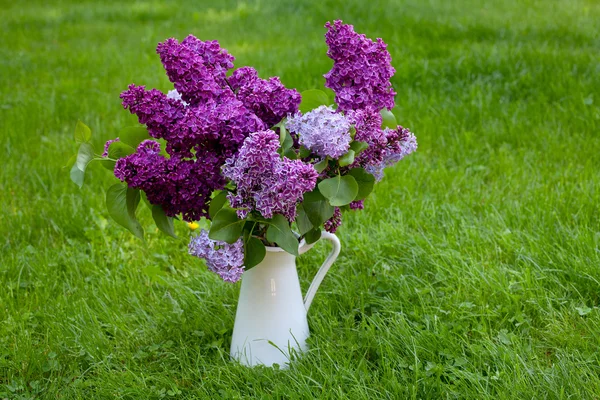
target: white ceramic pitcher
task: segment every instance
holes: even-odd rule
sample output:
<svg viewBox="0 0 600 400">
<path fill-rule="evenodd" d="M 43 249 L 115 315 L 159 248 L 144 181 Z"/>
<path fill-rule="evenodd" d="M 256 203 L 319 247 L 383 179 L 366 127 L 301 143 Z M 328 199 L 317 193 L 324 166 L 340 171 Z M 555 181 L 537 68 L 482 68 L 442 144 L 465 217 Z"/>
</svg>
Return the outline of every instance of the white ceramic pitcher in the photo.
<svg viewBox="0 0 600 400">
<path fill-rule="evenodd" d="M 242 275 L 242 281 L 231 345 L 231 357 L 246 366 L 266 365 L 271 366 L 276 363 L 283 367 L 289 360 L 291 349 L 300 352 L 306 350 L 306 340 L 309 335 L 307 312 L 322 280 L 340 252 L 340 242 L 336 236 L 324 231 L 320 238 L 331 241 L 333 249 L 315 276 L 304 298 L 302 297 L 294 256 L 277 247 L 267 247 L 267 254 L 262 262 Z M 303 254 L 312 248 L 315 244 L 307 245 L 300 243 L 299 254 Z"/>
</svg>

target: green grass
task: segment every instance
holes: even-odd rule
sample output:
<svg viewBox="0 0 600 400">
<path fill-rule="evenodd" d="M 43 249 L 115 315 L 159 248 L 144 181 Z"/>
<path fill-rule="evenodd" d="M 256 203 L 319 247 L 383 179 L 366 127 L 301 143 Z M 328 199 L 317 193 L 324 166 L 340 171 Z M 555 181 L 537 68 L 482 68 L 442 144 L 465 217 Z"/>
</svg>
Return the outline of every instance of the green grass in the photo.
<svg viewBox="0 0 600 400">
<path fill-rule="evenodd" d="M 105 399 L 203 398 L 504 399 L 597 399 L 600 395 L 600 67 L 599 4 L 592 0 L 487 1 L 466 0 L 209 2 L 159 1 L 70 1 L 1 2 L 0 40 L 0 398 Z M 248 369 L 227 360 L 239 285 L 224 284 L 199 261 L 186 255 L 186 240 L 176 241 L 156 233 L 147 214 L 141 216 L 149 233 L 146 247 L 109 219 L 103 203 L 104 190 L 114 178 L 102 168 L 92 168 L 84 190 L 77 190 L 62 167 L 75 149 L 71 136 L 78 118 L 92 127 L 96 147 L 136 120 L 120 107 L 119 93 L 131 82 L 165 90 L 171 88 L 154 51 L 157 41 L 192 33 L 203 39 L 217 39 L 237 57 L 236 66 L 254 65 L 263 77 L 279 74 L 286 85 L 302 90 L 323 86 L 322 74 L 329 70 L 322 24 L 339 17 L 371 37 L 382 37 L 389 45 L 397 72 L 394 78 L 400 122 L 417 133 L 419 151 L 389 171 L 361 212 L 348 214 L 339 233 L 344 251 L 321 287 L 309 315 L 311 350 L 286 370 Z M 302 286 L 305 290 L 328 248 L 319 244 L 318 250 L 298 259 Z M 186 226 L 177 225 L 179 234 L 187 237 Z"/>
</svg>

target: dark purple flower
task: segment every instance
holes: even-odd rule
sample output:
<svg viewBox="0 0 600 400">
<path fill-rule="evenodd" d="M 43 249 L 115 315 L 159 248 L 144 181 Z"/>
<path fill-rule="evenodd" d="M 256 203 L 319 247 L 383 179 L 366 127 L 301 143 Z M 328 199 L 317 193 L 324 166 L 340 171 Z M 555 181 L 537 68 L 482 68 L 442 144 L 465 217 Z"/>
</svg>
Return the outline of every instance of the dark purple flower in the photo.
<svg viewBox="0 0 600 400">
<path fill-rule="evenodd" d="M 254 112 L 265 123 L 267 127 L 271 127 L 281 121 L 286 115 L 297 112 L 301 99 L 300 94 L 294 89 L 288 89 L 283 85 L 278 77 L 273 77 L 267 80 L 260 79 L 255 69 L 251 67 L 243 67 L 233 72 L 235 73 L 229 78 L 229 82 L 237 97 L 246 107 Z"/>
<path fill-rule="evenodd" d="M 127 182 L 128 186 L 143 190 L 151 204 L 160 204 L 167 215 L 172 216 L 182 214 L 184 220 L 189 221 L 198 220 L 202 217 L 207 217 L 211 193 L 215 190 L 223 188 L 225 182 L 219 171 L 223 161 L 213 153 L 205 151 L 196 153 L 196 160 L 188 160 L 177 157 L 166 158 L 160 154 L 160 146 L 156 141 L 146 140 L 139 145 L 135 153 L 118 160 L 114 170 L 115 176 L 121 180 Z"/>
<path fill-rule="evenodd" d="M 333 216 L 324 223 L 324 228 L 327 232 L 334 233 L 336 232 L 339 227 L 342 223 L 342 215 L 341 211 L 339 207 L 336 207 Z"/>
<path fill-rule="evenodd" d="M 389 80 L 396 71 L 391 65 L 391 57 L 383 40 L 378 38 L 375 43 L 362 34 L 356 33 L 352 25 L 343 24 L 339 19 L 332 24 L 328 22 L 325 26 L 328 30 L 325 36 L 329 49 L 327 54 L 334 62 L 333 68 L 325 75 L 326 81 L 326 87 L 331 88 L 336 94 L 335 98 L 340 110 L 345 111 L 372 107 L 379 111 L 385 107 L 389 109 L 393 108 L 395 93 Z"/>
<path fill-rule="evenodd" d="M 227 71 L 233 67 L 234 58 L 218 45 L 218 41 L 202 41 L 190 35 L 180 43 L 175 39 L 168 39 L 157 46 L 157 51 L 169 78 L 174 85 L 176 90 L 180 93 L 183 100 L 191 105 L 201 103 L 217 101 L 223 97 L 232 97 L 233 93 L 227 83 L 226 78 Z"/>
</svg>

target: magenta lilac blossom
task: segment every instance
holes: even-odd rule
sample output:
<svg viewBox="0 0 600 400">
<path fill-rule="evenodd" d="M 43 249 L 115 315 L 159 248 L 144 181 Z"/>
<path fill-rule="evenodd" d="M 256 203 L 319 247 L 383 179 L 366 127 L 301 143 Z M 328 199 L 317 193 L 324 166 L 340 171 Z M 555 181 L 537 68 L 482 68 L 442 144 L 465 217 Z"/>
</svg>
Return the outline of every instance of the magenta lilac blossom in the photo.
<svg viewBox="0 0 600 400">
<path fill-rule="evenodd" d="M 221 241 L 217 241 L 213 240 L 208 237 L 208 232 L 203 229 L 198 236 L 192 238 L 188 247 L 189 254 L 201 258 L 205 259 L 208 268 L 213 272 L 217 273 L 224 281 L 234 283 L 238 281 L 244 271 L 244 261 L 243 244 L 241 239 L 232 244 Z"/>
<path fill-rule="evenodd" d="M 383 40 L 379 38 L 374 43 L 363 34 L 356 33 L 352 25 L 343 24 L 339 19 L 332 24 L 328 22 L 325 26 L 329 29 L 325 36 L 329 49 L 327 54 L 334 62 L 333 68 L 325 75 L 327 87 L 332 89 L 336 95 L 335 99 L 341 111 L 355 110 L 372 107 L 379 111 L 384 108 L 392 109 L 394 105 L 394 99 L 395 93 L 391 85 L 390 79 L 396 71 L 391 64 L 391 57 Z"/>
<path fill-rule="evenodd" d="M 269 78 L 268 80 L 260 79 L 255 69 L 251 67 L 244 67 L 235 71 L 229 79 L 229 83 L 236 94 L 237 99 L 241 101 L 247 108 L 251 110 L 264 122 L 267 127 L 271 127 L 281 121 L 286 115 L 297 112 L 301 99 L 300 94 L 294 89 L 288 89 L 283 85 L 278 77 Z"/>
</svg>

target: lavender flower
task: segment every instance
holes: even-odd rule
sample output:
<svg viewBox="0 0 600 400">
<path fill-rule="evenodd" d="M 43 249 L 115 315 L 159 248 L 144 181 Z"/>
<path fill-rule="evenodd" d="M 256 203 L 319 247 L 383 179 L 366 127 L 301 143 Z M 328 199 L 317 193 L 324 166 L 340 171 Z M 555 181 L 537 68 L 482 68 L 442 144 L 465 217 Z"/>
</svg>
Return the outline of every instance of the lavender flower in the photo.
<svg viewBox="0 0 600 400">
<path fill-rule="evenodd" d="M 236 184 L 236 192 L 228 195 L 231 206 L 238 209 L 239 218 L 245 218 L 249 212 L 256 210 L 265 218 L 271 218 L 277 213 L 284 215 L 289 221 L 294 221 L 296 214 L 296 204 L 302 200 L 304 192 L 313 190 L 316 184 L 317 173 L 312 165 L 306 164 L 299 160 L 282 159 L 277 152 L 279 145 L 279 139 L 277 134 L 270 130 L 251 133 L 244 142 L 237 156 L 228 159 L 223 169 L 224 175 Z"/>
<path fill-rule="evenodd" d="M 102 154 L 102 157 L 108 157 L 109 153 L 109 150 L 110 146 L 112 143 L 120 141 L 121 140 L 117 137 L 118 138 L 112 139 L 107 141 L 104 146 L 104 150 Z"/>
<path fill-rule="evenodd" d="M 351 125 L 348 119 L 340 113 L 338 113 L 331 107 L 321 106 L 303 115 L 299 114 L 290 117 L 285 124 L 288 130 L 299 135 L 299 142 L 316 154 L 324 158 L 328 156 L 337 159 L 348 152 L 351 140 L 350 130 Z"/>
<path fill-rule="evenodd" d="M 395 94 L 389 80 L 396 71 L 391 65 L 391 57 L 382 39 L 378 38 L 376 42 L 371 41 L 365 35 L 354 32 L 353 26 L 344 24 L 339 19 L 332 24 L 327 22 L 328 31 L 325 36 L 329 49 L 327 54 L 334 62 L 333 68 L 325 75 L 326 81 L 326 87 L 331 88 L 336 94 L 336 101 L 341 111 L 345 111 L 373 107 L 378 111 L 385 107 L 389 109 L 393 108 Z"/>
<path fill-rule="evenodd" d="M 244 262 L 243 243 L 241 239 L 232 244 L 221 241 L 217 241 L 213 240 L 208 237 L 208 232 L 203 229 L 198 236 L 192 238 L 188 247 L 189 254 L 201 258 L 205 259 L 207 265 L 210 270 L 216 273 L 225 281 L 233 283 L 239 281 L 244 270 Z"/>
<path fill-rule="evenodd" d="M 237 99 L 241 101 L 247 108 L 251 110 L 265 123 L 267 127 L 271 127 L 279 122 L 287 115 L 298 111 L 298 107 L 301 101 L 301 95 L 294 89 L 289 89 L 285 88 L 278 77 L 273 77 L 268 80 L 260 79 L 255 69 L 251 67 L 244 67 L 235 71 L 229 79 L 229 83 L 236 94 Z"/>
<path fill-rule="evenodd" d="M 383 177 L 383 172 L 384 168 L 391 166 L 418 149 L 415 135 L 407 129 L 399 126 L 395 129 L 387 129 L 384 131 L 388 140 L 388 144 L 383 153 L 382 161 L 377 164 L 366 166 L 366 171 L 374 175 L 377 181 L 380 181 Z"/>
</svg>

